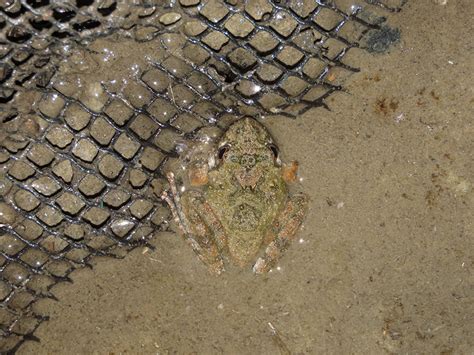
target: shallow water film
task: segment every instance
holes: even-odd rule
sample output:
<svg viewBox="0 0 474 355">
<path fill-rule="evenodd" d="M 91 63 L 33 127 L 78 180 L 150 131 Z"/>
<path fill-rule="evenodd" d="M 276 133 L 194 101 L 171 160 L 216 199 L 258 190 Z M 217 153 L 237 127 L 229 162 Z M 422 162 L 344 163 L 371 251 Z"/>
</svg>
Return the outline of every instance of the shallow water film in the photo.
<svg viewBox="0 0 474 355">
<path fill-rule="evenodd" d="M 118 353 L 278 354 L 365 353 L 471 353 L 474 349 L 473 202 L 474 156 L 472 39 L 474 4 L 467 0 L 350 0 L 317 1 L 297 0 L 60 1 L 0 0 L 0 352 L 21 354 Z M 230 125 L 246 115 L 260 121 L 275 140 L 267 146 L 288 185 L 288 197 L 300 192 L 309 198 L 303 223 L 267 274 L 254 275 L 251 265 L 240 267 L 225 259 L 225 271 L 218 276 L 209 272 L 179 228 L 162 194 L 170 189 L 166 174 L 175 172 L 181 191 L 207 184 L 207 171 L 220 164 L 227 150 L 218 143 Z M 262 187 L 248 170 L 241 188 Z"/>
</svg>

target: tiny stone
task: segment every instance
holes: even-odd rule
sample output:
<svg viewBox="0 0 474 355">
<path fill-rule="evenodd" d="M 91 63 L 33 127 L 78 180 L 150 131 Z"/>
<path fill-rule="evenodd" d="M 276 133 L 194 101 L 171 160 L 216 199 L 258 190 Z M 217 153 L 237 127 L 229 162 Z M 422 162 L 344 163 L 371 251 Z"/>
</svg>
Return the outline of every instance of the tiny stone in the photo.
<svg viewBox="0 0 474 355">
<path fill-rule="evenodd" d="M 30 249 L 24 253 L 21 257 L 22 262 L 23 261 L 29 265 L 34 268 L 40 268 L 49 259 L 48 255 L 40 250 L 34 249 Z M 30 289 L 30 283 L 29 281 L 28 286 Z"/>
<path fill-rule="evenodd" d="M 303 67 L 303 73 L 312 79 L 315 79 L 319 77 L 325 69 L 327 65 L 326 63 L 318 59 L 314 58 L 310 58 Z"/>
<path fill-rule="evenodd" d="M 123 92 L 124 96 L 130 103 L 134 107 L 139 109 L 146 105 L 151 101 L 152 97 L 151 93 L 144 86 L 132 81 L 126 86 Z"/>
<path fill-rule="evenodd" d="M 217 23 L 223 19 L 229 12 L 229 11 L 220 1 L 216 0 L 209 0 L 200 10 L 200 14 L 207 18 L 210 22 Z"/>
<path fill-rule="evenodd" d="M 37 179 L 30 185 L 37 191 L 41 194 L 45 196 L 51 196 L 53 195 L 61 189 L 61 185 L 60 185 L 55 181 L 48 176 L 44 176 Z"/>
<path fill-rule="evenodd" d="M 30 305 L 36 297 L 30 294 L 29 292 L 17 290 L 12 296 L 9 301 L 8 306 L 13 309 L 19 310 L 20 309 L 24 309 Z M 11 329 L 14 333 L 24 335 L 34 331 L 36 326 L 39 322 L 33 317 L 24 315 L 17 321 Z"/>
<path fill-rule="evenodd" d="M 79 99 L 84 105 L 92 111 L 99 113 L 101 111 L 108 99 L 108 97 L 102 86 L 100 82 L 94 82 L 92 83 L 88 83 L 85 88 L 82 89 Z"/>
<path fill-rule="evenodd" d="M 208 95 L 215 91 L 217 87 L 216 86 L 209 78 L 202 73 L 198 72 L 194 72 L 188 77 L 187 82 L 190 85 L 197 91 L 202 94 L 206 94 Z"/>
<path fill-rule="evenodd" d="M 155 212 L 154 213 L 151 220 L 152 223 L 158 226 L 164 223 L 165 222 L 169 221 L 170 214 L 170 210 L 167 208 L 163 206 L 159 206 Z"/>
<path fill-rule="evenodd" d="M 244 71 L 247 71 L 251 69 L 257 62 L 256 58 L 248 51 L 241 47 L 238 47 L 228 55 L 228 57 L 232 64 L 233 64 L 240 69 Z"/>
<path fill-rule="evenodd" d="M 318 13 L 314 19 L 313 21 L 315 22 L 325 30 L 330 31 L 337 27 L 337 26 L 343 19 L 343 17 L 336 12 L 327 8 L 322 8 Z"/>
<path fill-rule="evenodd" d="M 112 190 L 105 194 L 105 195 L 103 199 L 104 203 L 111 207 L 116 208 L 118 208 L 125 204 L 130 198 L 131 197 L 129 193 L 125 191 L 121 190 Z"/>
<path fill-rule="evenodd" d="M 49 235 L 40 242 L 41 246 L 49 251 L 49 252 L 54 253 L 59 253 L 65 249 L 69 244 L 68 242 L 61 238 L 57 236 L 53 235 Z"/>
<path fill-rule="evenodd" d="M 56 199 L 56 203 L 58 204 L 62 211 L 71 215 L 75 215 L 80 212 L 81 209 L 85 206 L 85 202 L 80 198 L 69 192 L 65 192 L 65 193 L 60 196 L 60 197 Z"/>
<path fill-rule="evenodd" d="M 174 104 L 184 109 L 189 109 L 193 104 L 197 98 L 193 92 L 184 85 L 182 84 L 178 84 L 171 88 L 170 89 L 170 93 L 171 92 L 174 98 Z"/>
<path fill-rule="evenodd" d="M 341 53 L 348 48 L 346 46 L 342 41 L 340 41 L 334 38 L 329 38 L 324 44 L 324 45 L 327 49 L 326 53 L 326 57 L 332 60 L 336 58 Z"/>
<path fill-rule="evenodd" d="M 0 224 L 4 224 L 12 226 L 17 218 L 17 214 L 15 210 L 7 204 L 3 202 L 0 202 Z"/>
<path fill-rule="evenodd" d="M 67 252 L 65 256 L 67 257 L 67 259 L 71 260 L 77 263 L 84 263 L 84 261 L 90 254 L 90 253 L 87 249 L 87 248 L 80 246 L 82 247 L 76 247 Z"/>
<path fill-rule="evenodd" d="M 0 281 L 0 301 L 2 301 L 9 295 L 12 290 L 12 288 L 4 281 Z M 2 318 L 2 324 L 5 324 L 3 314 L 0 317 L 1 320 Z"/>
<path fill-rule="evenodd" d="M 149 7 L 146 6 L 139 8 L 138 11 L 138 16 L 142 18 L 147 17 L 148 17 L 154 14 L 156 10 L 156 6 L 151 6 Z"/>
<path fill-rule="evenodd" d="M 236 85 L 236 90 L 240 92 L 243 96 L 248 97 L 250 97 L 255 95 L 261 91 L 261 86 L 257 85 L 251 81 L 249 80 L 242 80 Z"/>
<path fill-rule="evenodd" d="M 323 50 L 321 41 L 323 37 L 321 33 L 312 28 L 306 28 L 292 38 L 292 42 L 298 47 L 306 51 L 315 55 L 320 55 Z"/>
<path fill-rule="evenodd" d="M 256 73 L 259 79 L 263 81 L 265 83 L 273 83 L 279 79 L 283 73 L 278 67 L 265 63 L 258 69 Z"/>
<path fill-rule="evenodd" d="M 98 195 L 105 187 L 106 186 L 104 182 L 95 176 L 96 175 L 87 174 L 80 182 L 78 186 L 79 191 L 85 195 L 85 196 L 90 197 Z"/>
<path fill-rule="evenodd" d="M 307 82 L 297 77 L 293 76 L 288 76 L 280 85 L 281 88 L 290 96 L 295 97 L 302 93 L 308 86 Z"/>
<path fill-rule="evenodd" d="M 155 136 L 154 143 L 155 145 L 165 151 L 169 152 L 173 151 L 177 143 L 181 137 L 178 133 L 171 129 L 161 129 L 159 133 Z"/>
<path fill-rule="evenodd" d="M 157 123 L 147 116 L 143 114 L 139 114 L 133 121 L 130 125 L 130 129 L 142 139 L 145 140 L 149 139 L 153 135 L 155 134 L 159 127 Z"/>
<path fill-rule="evenodd" d="M 84 161 L 87 162 L 92 162 L 97 155 L 98 153 L 98 148 L 88 139 L 81 139 L 80 141 L 75 144 L 72 150 L 72 154 Z"/>
<path fill-rule="evenodd" d="M 169 58 L 170 58 L 169 53 L 176 53 L 180 51 L 184 46 L 187 42 L 187 38 L 183 35 L 180 33 L 174 33 L 169 32 L 165 33 L 160 36 L 162 45 L 167 51 L 167 55 L 164 57 Z M 170 56 L 173 57 L 173 55 Z"/>
<path fill-rule="evenodd" d="M 258 21 L 262 20 L 263 16 L 267 14 L 271 14 L 273 7 L 269 1 L 267 0 L 248 0 L 246 3 L 245 7 L 245 11 L 253 18 Z"/>
<path fill-rule="evenodd" d="M 69 126 L 75 131 L 79 131 L 85 128 L 89 123 L 91 117 L 90 113 L 86 111 L 79 105 L 75 103 L 71 103 L 67 108 L 64 114 L 64 119 Z"/>
<path fill-rule="evenodd" d="M 25 219 L 19 223 L 18 224 L 15 228 L 15 231 L 22 237 L 27 240 L 31 241 L 35 240 L 41 236 L 43 232 L 43 231 L 42 227 L 35 222 L 29 219 Z"/>
<path fill-rule="evenodd" d="M 279 61 L 286 66 L 291 67 L 293 67 L 297 65 L 301 60 L 304 56 L 304 54 L 298 50 L 293 47 L 289 46 L 285 46 L 278 54 L 276 58 Z"/>
<path fill-rule="evenodd" d="M 84 236 L 85 233 L 83 228 L 81 225 L 75 224 L 69 224 L 64 230 L 64 235 L 68 237 L 75 240 L 81 240 Z"/>
<path fill-rule="evenodd" d="M 61 76 L 55 79 L 53 83 L 53 87 L 62 94 L 67 97 L 77 98 L 77 96 L 81 91 L 81 85 L 82 79 L 76 74 Z"/>
<path fill-rule="evenodd" d="M 221 109 L 217 106 L 208 101 L 200 101 L 193 107 L 192 112 L 193 112 L 199 117 L 201 117 L 206 120 L 211 122 L 216 119 L 215 118 L 221 111 Z"/>
<path fill-rule="evenodd" d="M 119 219 L 121 220 L 116 220 L 111 222 L 110 227 L 112 231 L 117 237 L 122 238 L 126 236 L 133 228 L 136 225 L 131 221 L 123 219 Z"/>
<path fill-rule="evenodd" d="M 8 174 L 16 179 L 21 181 L 25 180 L 33 175 L 34 175 L 35 171 L 32 167 L 23 161 L 15 161 L 13 165 L 11 167 L 8 172 Z"/>
<path fill-rule="evenodd" d="M 60 223 L 63 219 L 63 217 L 61 213 L 56 209 L 50 206 L 45 206 L 36 213 L 36 216 L 42 221 L 46 224 L 51 227 L 56 225 Z"/>
<path fill-rule="evenodd" d="M 240 38 L 244 38 L 250 34 L 253 31 L 254 27 L 251 22 L 244 17 L 240 14 L 235 14 L 229 18 L 225 24 L 225 28 L 236 37 Z"/>
<path fill-rule="evenodd" d="M 204 32 L 207 28 L 208 27 L 201 22 L 196 20 L 193 20 L 188 22 L 184 25 L 184 31 L 187 36 L 194 37 L 199 35 Z"/>
<path fill-rule="evenodd" d="M 114 121 L 117 125 L 122 126 L 131 118 L 133 114 L 133 110 L 126 105 L 125 103 L 118 99 L 114 99 L 106 108 L 104 112 L 109 117 Z"/>
<path fill-rule="evenodd" d="M 135 188 L 140 188 L 144 185 L 147 180 L 148 176 L 142 171 L 138 169 L 133 169 L 130 171 L 129 180 L 131 185 Z"/>
<path fill-rule="evenodd" d="M 188 43 L 183 49 L 183 55 L 193 63 L 196 65 L 202 65 L 209 59 L 210 55 L 207 50 L 206 51 L 203 47 L 193 43 Z"/>
<path fill-rule="evenodd" d="M 26 268 L 25 268 L 17 263 L 11 263 L 6 266 L 4 270 L 2 270 L 2 277 L 3 277 L 8 281 L 16 285 L 20 285 L 28 279 L 29 273 Z"/>
<path fill-rule="evenodd" d="M 200 0 L 179 0 L 180 4 L 185 7 L 198 5 L 200 2 Z"/>
<path fill-rule="evenodd" d="M 53 94 L 49 94 L 43 97 L 39 104 L 39 111 L 45 115 L 49 117 L 54 118 L 58 117 L 60 113 L 65 105 L 65 101 L 59 94 L 55 93 Z"/>
<path fill-rule="evenodd" d="M 171 56 L 165 60 L 162 64 L 164 68 L 174 76 L 180 79 L 184 78 L 186 76 L 191 72 L 193 71 L 193 68 L 184 61 L 174 56 Z"/>
<path fill-rule="evenodd" d="M 51 262 L 50 262 L 46 265 L 45 269 L 54 276 L 59 277 L 65 277 L 72 269 L 72 267 L 69 262 L 67 262 L 63 260 L 55 260 Z"/>
<path fill-rule="evenodd" d="M 165 72 L 158 69 L 152 69 L 147 71 L 143 74 L 141 79 L 153 90 L 159 93 L 162 93 L 166 91 L 170 84 L 172 79 Z"/>
<path fill-rule="evenodd" d="M 93 207 L 83 214 L 83 219 L 84 219 L 91 224 L 96 227 L 97 227 L 103 224 L 110 216 L 110 214 L 104 209 L 96 207 Z"/>
<path fill-rule="evenodd" d="M 161 196 L 164 190 L 165 190 L 165 186 L 168 186 L 168 182 L 164 179 L 158 178 L 156 178 L 151 181 L 150 185 L 152 188 L 153 192 L 156 197 L 161 198 Z"/>
<path fill-rule="evenodd" d="M 106 154 L 100 161 L 98 165 L 99 170 L 101 174 L 105 177 L 109 179 L 113 179 L 117 178 L 124 167 L 124 164 L 118 159 L 112 155 L 110 154 Z"/>
<path fill-rule="evenodd" d="M 50 149 L 46 146 L 42 144 L 35 144 L 30 150 L 27 155 L 28 159 L 40 167 L 44 167 L 52 162 L 55 156 L 55 153 Z"/>
<path fill-rule="evenodd" d="M 207 45 L 212 49 L 216 51 L 219 51 L 223 46 L 229 42 L 229 38 L 225 35 L 222 33 L 218 31 L 212 31 L 202 38 L 202 42 Z"/>
<path fill-rule="evenodd" d="M 185 113 L 180 115 L 172 122 L 172 126 L 186 133 L 189 133 L 193 131 L 202 126 L 202 122 L 193 116 L 187 113 Z"/>
<path fill-rule="evenodd" d="M 25 248 L 26 244 L 21 241 L 10 234 L 3 234 L 1 235 L 0 236 L 0 251 L 8 255 L 13 256 Z"/>
<path fill-rule="evenodd" d="M 178 111 L 168 102 L 161 98 L 157 98 L 153 103 L 153 104 L 148 107 L 147 111 L 157 120 L 162 123 L 167 123 Z M 152 132 L 147 132 L 153 134 L 157 131 L 155 130 Z"/>
<path fill-rule="evenodd" d="M 316 9 L 318 5 L 316 1 L 306 0 L 290 0 L 289 6 L 297 15 L 303 18 L 307 17 Z"/>
<path fill-rule="evenodd" d="M 33 210 L 40 205 L 40 202 L 31 192 L 21 189 L 16 192 L 16 193 L 14 197 L 15 202 L 18 207 L 28 212 L 32 211 Z"/>
<path fill-rule="evenodd" d="M 135 141 L 125 133 L 122 133 L 115 142 L 113 146 L 114 150 L 119 153 L 122 157 L 128 160 L 129 160 L 133 158 L 140 148 L 140 144 L 139 143 Z"/>
<path fill-rule="evenodd" d="M 283 11 L 279 11 L 273 18 L 269 26 L 274 29 L 278 33 L 282 36 L 286 38 L 290 36 L 293 32 L 297 26 L 297 22 L 292 17 L 289 13 Z"/>
<path fill-rule="evenodd" d="M 19 134 L 11 134 L 5 138 L 3 142 L 1 142 L 1 146 L 2 146 L 12 153 L 16 153 L 21 150 L 28 146 L 29 142 L 26 138 Z"/>
<path fill-rule="evenodd" d="M 155 149 L 150 147 L 146 147 L 143 152 L 141 157 L 140 158 L 139 162 L 147 169 L 152 171 L 156 170 L 165 157 L 163 153 Z"/>
<path fill-rule="evenodd" d="M 56 146 L 62 149 L 69 145 L 72 141 L 74 137 L 66 128 L 58 126 L 53 126 L 49 131 L 46 136 L 46 138 L 51 144 Z"/>
<path fill-rule="evenodd" d="M 273 35 L 268 32 L 262 30 L 262 31 L 257 32 L 257 34 L 253 37 L 249 43 L 249 44 L 259 52 L 263 54 L 264 54 L 268 53 L 272 51 L 278 46 L 279 42 Z"/>
<path fill-rule="evenodd" d="M 277 109 L 286 103 L 285 99 L 279 95 L 274 93 L 265 93 L 259 100 L 259 102 L 266 110 L 271 111 Z"/>
<path fill-rule="evenodd" d="M 10 158 L 10 154 L 6 153 L 7 152 L 0 151 L 0 163 L 4 163 L 7 162 Z"/>
<path fill-rule="evenodd" d="M 139 26 L 134 27 L 134 36 L 136 41 L 141 42 L 152 41 L 150 40 L 154 39 L 159 32 L 158 28 L 154 26 L 143 26 L 139 25 Z"/>
<path fill-rule="evenodd" d="M 181 19 L 181 15 L 180 14 L 175 12 L 170 12 L 172 13 L 167 13 L 162 15 L 159 19 L 160 23 L 161 23 L 166 26 L 172 25 L 173 24 L 177 22 Z"/>
<path fill-rule="evenodd" d="M 13 184 L 11 181 L 2 174 L 0 172 L 0 196 L 6 196 L 12 188 Z"/>
<path fill-rule="evenodd" d="M 144 218 L 151 210 L 153 208 L 153 204 L 149 201 L 141 199 L 133 202 L 131 206 L 129 208 L 132 215 L 137 218 L 140 219 Z"/>
<path fill-rule="evenodd" d="M 71 162 L 68 160 L 63 160 L 54 166 L 52 170 L 55 175 L 61 178 L 64 182 L 69 183 L 72 181 L 73 175 L 74 173 Z"/>
<path fill-rule="evenodd" d="M 90 134 L 99 144 L 104 145 L 108 145 L 112 139 L 115 133 L 115 128 L 102 117 L 98 117 L 92 124 L 90 130 Z"/>
</svg>

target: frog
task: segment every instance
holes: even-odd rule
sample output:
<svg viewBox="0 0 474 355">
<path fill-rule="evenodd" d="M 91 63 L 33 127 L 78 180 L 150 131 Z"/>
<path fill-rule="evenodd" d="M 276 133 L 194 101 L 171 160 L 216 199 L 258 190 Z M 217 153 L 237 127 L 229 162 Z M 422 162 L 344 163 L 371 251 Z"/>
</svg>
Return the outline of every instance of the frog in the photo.
<svg viewBox="0 0 474 355">
<path fill-rule="evenodd" d="M 231 124 L 217 142 L 206 169 L 200 169 L 198 174 L 191 170 L 191 186 L 200 188 L 179 189 L 174 172 L 168 172 L 166 176 L 169 183 L 169 189 L 165 190 L 161 197 L 169 206 L 173 216 L 187 242 L 212 273 L 219 274 L 223 272 L 227 263 L 231 263 L 241 268 L 252 266 L 253 273 L 262 274 L 270 271 L 291 243 L 302 224 L 307 210 L 308 196 L 303 193 L 290 194 L 288 184 L 296 180 L 297 162 L 286 165 L 282 164 L 278 147 L 266 127 L 252 117 L 243 117 Z"/>
</svg>

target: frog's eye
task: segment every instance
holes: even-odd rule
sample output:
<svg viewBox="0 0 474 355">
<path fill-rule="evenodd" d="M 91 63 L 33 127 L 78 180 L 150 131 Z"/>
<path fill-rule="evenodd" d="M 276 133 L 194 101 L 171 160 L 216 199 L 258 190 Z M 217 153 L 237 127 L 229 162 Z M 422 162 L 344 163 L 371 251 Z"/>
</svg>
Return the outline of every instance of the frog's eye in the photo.
<svg viewBox="0 0 474 355">
<path fill-rule="evenodd" d="M 277 159 L 279 155 L 279 151 L 276 145 L 272 143 L 270 143 L 267 145 L 270 150 L 271 150 L 273 154 L 275 159 Z"/>
<path fill-rule="evenodd" d="M 228 144 L 226 144 L 218 148 L 217 155 L 219 160 L 221 160 L 228 151 L 229 149 L 230 148 Z"/>
</svg>

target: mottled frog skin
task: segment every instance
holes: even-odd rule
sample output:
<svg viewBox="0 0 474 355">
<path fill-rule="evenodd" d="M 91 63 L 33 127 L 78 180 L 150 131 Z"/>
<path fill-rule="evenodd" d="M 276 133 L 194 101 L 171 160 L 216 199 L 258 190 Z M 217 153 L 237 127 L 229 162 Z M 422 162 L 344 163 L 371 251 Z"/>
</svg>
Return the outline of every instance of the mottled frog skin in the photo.
<svg viewBox="0 0 474 355">
<path fill-rule="evenodd" d="M 162 196 L 168 203 L 186 238 L 198 255 L 208 266 L 213 273 L 221 273 L 224 269 L 224 259 L 228 259 L 243 268 L 253 262 L 253 272 L 260 273 L 268 271 L 288 245 L 301 225 L 306 211 L 307 199 L 302 193 L 290 197 L 275 143 L 265 127 L 252 118 L 244 117 L 230 126 L 217 144 L 214 159 L 206 178 L 201 181 L 204 185 L 201 191 L 187 190 L 180 196 L 172 173 L 168 174 L 172 194 L 167 192 Z"/>
</svg>

